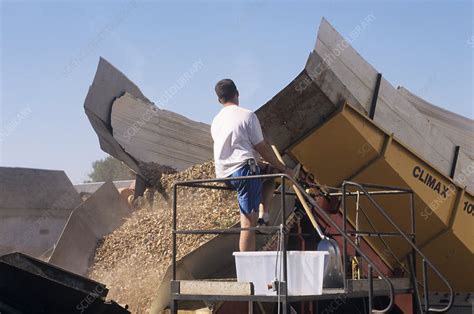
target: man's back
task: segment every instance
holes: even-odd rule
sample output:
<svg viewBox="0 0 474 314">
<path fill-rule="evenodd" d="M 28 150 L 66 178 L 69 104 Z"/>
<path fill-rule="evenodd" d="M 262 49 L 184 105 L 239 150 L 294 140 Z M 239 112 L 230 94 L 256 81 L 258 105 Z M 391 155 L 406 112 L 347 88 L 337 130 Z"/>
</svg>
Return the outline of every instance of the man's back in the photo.
<svg viewBox="0 0 474 314">
<path fill-rule="evenodd" d="M 214 156 L 216 172 L 216 177 L 227 177 L 244 165 L 247 160 L 252 158 L 256 159 L 258 155 L 254 148 L 255 145 L 263 141 L 263 137 L 259 121 L 255 114 L 250 110 L 234 105 L 230 105 L 221 109 L 214 119 L 211 126 L 211 132 L 214 143 Z"/>
<path fill-rule="evenodd" d="M 264 180 L 260 178 L 247 178 L 251 176 L 262 174 L 262 169 L 257 164 L 248 161 L 261 157 L 275 169 L 281 171 L 290 176 L 294 176 L 294 172 L 279 161 L 272 149 L 264 140 L 260 124 L 256 115 L 252 111 L 239 107 L 239 93 L 235 84 L 231 79 L 223 79 L 216 83 L 215 90 L 219 102 L 223 107 L 213 120 L 211 127 L 211 132 L 214 143 L 214 155 L 216 176 L 222 178 L 228 178 L 227 186 L 237 192 L 240 214 L 240 225 L 242 229 L 240 234 L 239 247 L 240 251 L 254 251 L 256 247 L 255 232 L 248 229 L 260 225 L 268 225 L 269 211 L 274 189 L 274 180 Z M 263 173 L 271 173 L 272 168 L 267 165 L 264 169 Z"/>
</svg>

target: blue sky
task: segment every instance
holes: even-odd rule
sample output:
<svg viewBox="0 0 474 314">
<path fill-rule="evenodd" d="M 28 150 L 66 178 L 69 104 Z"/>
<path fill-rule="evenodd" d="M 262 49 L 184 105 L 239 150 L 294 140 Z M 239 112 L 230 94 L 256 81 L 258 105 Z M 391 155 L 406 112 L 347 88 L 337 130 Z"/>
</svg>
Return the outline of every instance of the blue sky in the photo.
<svg viewBox="0 0 474 314">
<path fill-rule="evenodd" d="M 474 118 L 473 99 L 473 6 L 471 1 L 218 1 L 7 1 L 1 0 L 0 55 L 1 76 L 0 105 L 0 165 L 64 170 L 74 183 L 86 180 L 93 161 L 106 156 L 99 147 L 97 138 L 83 111 L 83 101 L 94 76 L 99 56 L 103 56 L 135 82 L 149 99 L 157 103 L 164 92 L 199 60 L 204 65 L 183 88 L 161 107 L 178 112 L 190 118 L 209 123 L 219 109 L 213 90 L 216 81 L 225 77 L 233 78 L 239 87 L 242 105 L 256 110 L 285 86 L 301 71 L 314 44 L 320 20 L 323 16 L 345 37 L 369 14 L 374 14 L 375 20 L 351 45 L 395 86 L 402 85 L 434 104 L 468 117 Z"/>
</svg>

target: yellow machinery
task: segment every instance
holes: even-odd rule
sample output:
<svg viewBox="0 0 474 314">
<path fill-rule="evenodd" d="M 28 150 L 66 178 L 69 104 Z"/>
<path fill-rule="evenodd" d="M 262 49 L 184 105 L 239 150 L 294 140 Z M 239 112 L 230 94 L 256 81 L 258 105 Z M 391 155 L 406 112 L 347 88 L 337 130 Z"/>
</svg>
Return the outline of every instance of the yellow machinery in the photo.
<svg viewBox="0 0 474 314">
<path fill-rule="evenodd" d="M 474 262 L 474 239 L 473 235 L 474 196 L 442 174 L 359 111 L 349 105 L 345 104 L 331 115 L 327 121 L 300 140 L 291 145 L 286 151 L 313 173 L 321 184 L 332 186 L 340 186 L 344 180 L 367 183 L 405 187 L 412 189 L 415 194 L 416 243 L 447 279 L 456 291 L 474 291 L 474 276 L 470 270 Z M 377 198 L 377 202 L 385 209 L 404 231 L 409 232 L 410 228 L 409 200 L 394 196 L 386 195 Z M 378 229 L 387 231 L 391 228 L 381 214 L 370 210 L 370 204 L 362 197 L 360 206 L 367 209 L 371 221 Z M 373 248 L 388 265 L 394 268 L 398 266 L 395 257 L 384 253 L 385 248 L 378 238 L 368 237 L 367 240 Z M 403 261 L 410 250 L 408 246 L 397 238 L 386 238 L 387 242 L 399 261 Z M 428 273 L 430 289 L 442 291 L 446 288 L 434 273 Z M 355 226 L 355 200 L 347 205 L 349 221 Z M 360 228 L 364 230 L 370 229 L 367 220 L 361 219 Z M 460 169 L 468 174 L 469 169 Z M 417 270 L 421 272 L 420 263 Z"/>
<path fill-rule="evenodd" d="M 312 172 L 319 183 L 340 188 L 344 181 L 410 188 L 414 193 L 414 199 L 416 227 L 416 243 L 453 287 L 456 292 L 474 292 L 474 275 L 471 270 L 474 259 L 474 203 L 472 179 L 474 172 L 474 163 L 464 154 L 453 152 L 455 146 L 421 114 L 409 103 L 366 61 L 323 19 L 314 50 L 310 54 L 304 68 L 298 76 L 256 112 L 266 136 L 282 153 Z M 411 249 L 407 243 L 395 237 L 386 237 L 385 240 L 394 254 L 387 254 L 387 248 L 378 237 L 363 237 L 393 271 L 404 263 Z M 410 198 L 392 195 L 379 195 L 376 200 L 405 232 L 409 234 L 411 225 Z M 368 212 L 371 225 L 366 217 L 360 217 L 359 230 L 368 230 L 375 225 L 379 231 L 390 232 L 391 226 L 378 210 L 373 210 L 366 197 L 361 197 L 359 206 Z M 432 271 L 428 271 L 429 291 L 445 291 L 446 287 Z M 355 227 L 356 200 L 351 197 L 347 206 L 349 222 Z M 417 272 L 421 272 L 419 260 Z M 451 175 L 448 169 L 451 164 Z"/>
</svg>

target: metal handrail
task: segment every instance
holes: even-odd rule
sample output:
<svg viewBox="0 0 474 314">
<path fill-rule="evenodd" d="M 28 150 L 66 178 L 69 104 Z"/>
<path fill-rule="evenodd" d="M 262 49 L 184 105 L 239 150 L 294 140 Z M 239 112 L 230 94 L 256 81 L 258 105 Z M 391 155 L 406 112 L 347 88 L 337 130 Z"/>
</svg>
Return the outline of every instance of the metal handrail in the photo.
<svg viewBox="0 0 474 314">
<path fill-rule="evenodd" d="M 290 177 L 286 176 L 303 195 L 311 204 L 311 205 L 319 210 L 319 214 L 322 215 L 326 222 L 332 225 L 341 235 L 345 239 L 346 243 L 349 243 L 360 256 L 364 258 L 367 262 L 369 266 L 369 299 L 371 299 L 373 288 L 372 268 L 376 270 L 379 275 L 385 282 L 389 288 L 390 296 L 389 295 L 390 300 L 389 304 L 385 308 L 381 310 L 371 309 L 372 313 L 386 313 L 393 307 L 395 294 L 393 284 L 388 278 L 355 243 L 350 238 L 338 225 L 314 200 L 301 186 L 297 181 Z M 344 280 L 344 289 L 347 293 L 347 280 Z M 346 273 L 346 269 L 344 266 L 344 273 Z"/>
<path fill-rule="evenodd" d="M 454 292 L 450 284 L 447 280 L 437 269 L 425 255 L 421 251 L 418 247 L 408 236 L 393 220 L 390 216 L 373 198 L 368 192 L 364 186 L 368 187 L 377 188 L 377 185 L 367 184 L 363 185 L 355 182 L 348 181 L 343 181 L 343 192 L 346 186 L 353 186 L 357 188 L 363 192 L 367 197 L 374 207 L 378 209 L 387 220 L 399 233 L 409 244 L 414 251 L 419 254 L 422 258 L 423 281 L 424 285 L 425 301 L 425 310 L 428 312 L 439 312 L 439 313 L 448 311 L 452 307 L 454 300 Z M 445 283 L 449 290 L 450 294 L 449 301 L 447 305 L 443 308 L 432 308 L 428 306 L 427 294 L 428 290 L 427 285 L 427 274 L 426 265 L 430 266 L 440 279 Z M 415 286 L 414 289 L 418 289 Z"/>
<path fill-rule="evenodd" d="M 172 271 L 173 280 L 176 280 L 176 244 L 177 226 L 176 220 L 177 218 L 177 187 L 182 186 L 193 187 L 198 184 L 200 188 L 207 188 L 202 184 L 240 180 L 262 179 L 281 178 L 282 192 L 282 204 L 284 206 L 285 194 L 285 180 L 289 180 L 293 184 L 293 188 L 297 188 L 315 209 L 319 210 L 319 214 L 340 233 L 347 243 L 349 243 L 360 256 L 364 258 L 370 266 L 370 268 L 373 268 L 387 285 L 388 286 L 390 302 L 384 309 L 380 310 L 373 309 L 372 313 L 386 313 L 394 306 L 395 291 L 392 283 L 384 273 L 370 259 L 350 238 L 338 225 L 314 200 L 295 179 L 285 174 L 265 174 L 263 175 L 256 175 L 240 177 L 233 177 L 206 179 L 202 179 L 185 181 L 178 181 L 173 184 L 173 212 L 172 235 L 173 256 Z M 283 264 L 284 272 L 284 280 L 286 280 L 286 245 L 284 248 Z M 372 276 L 370 273 L 369 283 L 369 287 L 373 287 Z M 347 282 L 345 279 L 344 284 L 344 291 L 347 292 Z M 285 207 L 282 206 L 282 214 L 284 216 Z M 369 289 L 369 297 L 372 293 L 372 289 Z M 346 268 L 344 267 L 343 271 L 346 272 Z M 211 185 L 209 188 L 213 188 Z"/>
<path fill-rule="evenodd" d="M 214 229 L 212 230 L 177 230 L 177 187 L 180 186 L 216 189 L 222 189 L 225 187 L 213 185 L 206 185 L 206 183 L 227 182 L 225 181 L 259 179 L 282 178 L 281 209 L 282 224 L 286 216 L 285 211 L 286 206 L 285 187 L 285 175 L 275 174 L 266 174 L 264 175 L 257 175 L 241 177 L 234 177 L 180 181 L 174 183 L 173 186 L 172 222 L 172 280 L 175 281 L 177 277 L 177 234 L 203 234 L 205 233 L 216 234 L 235 233 L 237 231 L 250 230 L 254 230 L 257 228 L 233 228 L 227 231 Z M 287 263 L 286 244 L 283 240 L 283 283 L 280 284 L 283 291 L 282 301 L 284 314 L 288 313 L 287 309 L 288 289 L 286 288 L 287 274 Z M 177 313 L 177 302 L 173 298 L 171 305 L 171 313 L 173 314 Z M 259 229 L 271 230 L 275 227 L 264 227 Z M 281 297 L 281 292 L 278 290 L 278 296 Z"/>
</svg>

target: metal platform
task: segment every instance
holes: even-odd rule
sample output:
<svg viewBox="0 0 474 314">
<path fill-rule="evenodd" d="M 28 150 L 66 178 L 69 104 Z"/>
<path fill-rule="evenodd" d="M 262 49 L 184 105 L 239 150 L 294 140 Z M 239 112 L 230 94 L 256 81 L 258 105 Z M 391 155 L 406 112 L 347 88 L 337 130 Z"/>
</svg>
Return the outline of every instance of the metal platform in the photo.
<svg viewBox="0 0 474 314">
<path fill-rule="evenodd" d="M 242 301 L 265 302 L 282 302 L 284 295 L 253 295 L 253 283 L 238 282 L 234 280 L 219 281 L 209 280 L 177 280 L 171 282 L 171 299 L 182 301 L 186 300 L 213 301 Z M 288 295 L 285 301 L 290 302 L 312 301 L 334 299 L 338 297 L 353 298 L 368 297 L 369 282 L 366 278 L 359 280 L 348 280 L 348 292 L 345 292 L 343 288 L 339 289 L 323 289 L 322 295 Z M 396 294 L 402 294 L 411 293 L 412 289 L 409 278 L 393 278 L 391 281 L 394 287 Z M 373 290 L 375 296 L 388 295 L 390 292 L 383 279 L 373 279 Z"/>
<path fill-rule="evenodd" d="M 343 223 L 340 227 L 320 206 L 296 180 L 284 174 L 266 174 L 232 178 L 232 180 L 275 179 L 280 179 L 280 209 L 281 221 L 285 221 L 286 213 L 286 184 L 290 183 L 297 194 L 301 193 L 302 202 L 308 201 L 314 209 L 343 239 L 343 261 L 347 260 L 347 248 L 352 246 L 356 255 L 367 263 L 366 279 L 350 280 L 347 271 L 343 271 L 343 287 L 339 289 L 324 290 L 321 295 L 298 296 L 290 295 L 287 286 L 287 241 L 290 235 L 283 225 L 265 227 L 218 229 L 204 230 L 200 229 L 184 230 L 177 229 L 177 189 L 182 186 L 198 188 L 223 189 L 224 187 L 210 183 L 223 183 L 231 178 L 205 179 L 175 182 L 173 190 L 172 257 L 172 279 L 170 283 L 170 307 L 171 313 L 177 313 L 179 301 L 238 301 L 259 302 L 275 302 L 280 303 L 284 314 L 289 313 L 290 309 L 289 303 L 296 302 L 325 300 L 338 298 L 351 299 L 368 297 L 368 313 L 386 313 L 393 308 L 396 294 L 413 294 L 412 305 L 418 313 L 439 312 L 444 312 L 450 309 L 453 303 L 453 289 L 446 279 L 423 253 L 416 244 L 415 235 L 416 230 L 413 191 L 410 189 L 383 185 L 363 184 L 347 181 L 342 184 L 342 199 Z M 254 295 L 252 286 L 232 281 L 225 283 L 211 284 L 213 282 L 179 281 L 177 277 L 177 236 L 187 234 L 235 234 L 244 230 L 255 231 L 259 235 L 262 230 L 278 233 L 282 240 L 281 251 L 282 277 L 280 278 L 278 295 Z M 391 237 L 398 237 L 412 249 L 407 260 L 409 278 L 398 278 L 389 276 L 380 270 L 380 264 L 373 261 L 352 239 L 355 232 L 347 229 L 348 220 L 347 209 L 348 199 L 354 196 L 354 191 L 357 196 L 362 195 L 370 202 L 373 207 L 396 231 L 386 234 L 378 229 L 368 232 L 358 230 L 362 235 L 380 237 L 387 235 Z M 375 201 L 374 196 L 384 191 L 389 191 L 393 194 L 407 194 L 409 199 L 410 232 L 404 231 L 379 204 Z M 427 296 L 429 291 L 427 276 L 428 267 L 445 283 L 449 291 L 447 305 L 441 308 L 430 306 Z M 374 296 L 387 296 L 389 301 L 383 309 L 374 309 Z M 421 257 L 422 272 L 422 283 L 418 282 L 415 266 L 417 256 Z M 310 220 L 314 220 L 313 209 L 303 206 Z M 422 284 L 424 297 L 423 309 L 418 288 L 418 284 Z"/>
</svg>

